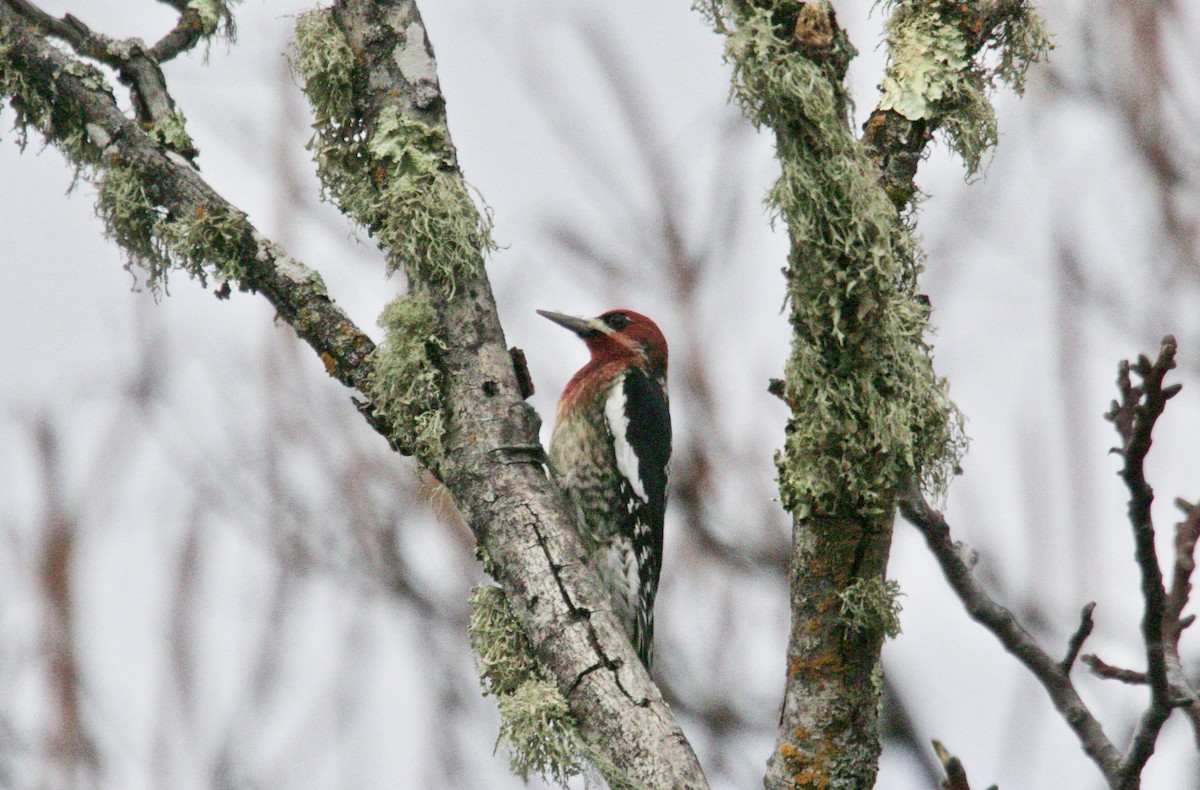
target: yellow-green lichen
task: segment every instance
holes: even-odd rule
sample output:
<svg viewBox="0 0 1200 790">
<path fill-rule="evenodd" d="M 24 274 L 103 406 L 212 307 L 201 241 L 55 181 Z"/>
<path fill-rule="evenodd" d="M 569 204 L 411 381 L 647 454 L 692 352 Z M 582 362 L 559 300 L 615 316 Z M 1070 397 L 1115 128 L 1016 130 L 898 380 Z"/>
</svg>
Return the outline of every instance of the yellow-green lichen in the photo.
<svg viewBox="0 0 1200 790">
<path fill-rule="evenodd" d="M 881 634 L 893 639 L 900 634 L 900 613 L 902 608 L 898 599 L 901 594 L 898 583 L 894 580 L 883 580 L 877 577 L 858 579 L 839 593 L 842 623 L 850 634 Z"/>
<path fill-rule="evenodd" d="M 977 173 L 983 156 L 998 141 L 995 113 L 987 94 L 1000 81 L 1022 92 L 1027 65 L 1045 57 L 1051 43 L 1038 13 L 1026 4 L 1006 15 L 983 45 L 967 39 L 978 34 L 963 14 L 978 14 L 977 8 L 960 3 L 896 0 L 887 24 L 889 63 L 883 82 L 879 110 L 893 110 L 911 121 L 927 120 L 944 130 L 953 149 L 962 157 L 969 175 Z M 985 53 L 995 51 L 995 66 L 985 66 Z"/>
<path fill-rule="evenodd" d="M 478 269 L 484 253 L 494 248 L 489 218 L 475 207 L 456 165 L 454 152 L 444 127 L 427 123 L 388 104 L 369 126 L 365 119 L 366 101 L 354 51 L 331 10 L 318 10 L 304 14 L 298 19 L 291 52 L 292 69 L 302 80 L 316 118 L 316 134 L 309 145 L 316 161 L 325 196 L 365 228 L 389 251 L 389 265 L 420 273 L 452 290 L 458 277 Z"/>
<path fill-rule="evenodd" d="M 566 786 L 568 778 L 582 773 L 585 748 L 580 739 L 578 729 L 565 699 L 538 664 L 523 630 L 512 615 L 503 591 L 493 586 L 477 586 L 471 593 L 468 632 L 484 693 L 496 696 L 501 719 L 499 740 L 504 743 L 509 754 L 511 771 L 524 779 L 534 773 L 555 784 Z"/>
<path fill-rule="evenodd" d="M 372 353 L 373 369 L 369 385 L 375 410 L 388 419 L 392 427 L 391 440 L 401 452 L 415 456 L 427 465 L 435 464 L 442 454 L 443 420 L 440 405 L 439 375 L 432 356 L 442 345 L 437 336 L 437 316 L 427 297 L 416 293 L 400 296 L 386 306 L 379 320 L 386 333 L 385 341 Z"/>
<path fill-rule="evenodd" d="M 792 245 L 786 273 L 793 339 L 792 353 L 786 365 L 783 393 L 793 412 L 777 462 L 782 504 L 797 515 L 855 513 L 869 516 L 891 509 L 891 492 L 915 476 L 936 489 L 950 476 L 962 444 L 956 412 L 946 396 L 945 382 L 934 374 L 927 342 L 928 310 L 916 294 L 922 258 L 911 228 L 898 217 L 848 121 L 848 99 L 841 84 L 844 66 L 855 53 L 843 34 L 833 36 L 828 52 L 813 58 L 794 43 L 793 6 L 781 3 L 733 4 L 721 24 L 728 31 L 727 54 L 734 68 L 734 96 L 752 122 L 774 128 L 781 175 L 766 198 L 769 206 L 787 225 Z"/>
</svg>

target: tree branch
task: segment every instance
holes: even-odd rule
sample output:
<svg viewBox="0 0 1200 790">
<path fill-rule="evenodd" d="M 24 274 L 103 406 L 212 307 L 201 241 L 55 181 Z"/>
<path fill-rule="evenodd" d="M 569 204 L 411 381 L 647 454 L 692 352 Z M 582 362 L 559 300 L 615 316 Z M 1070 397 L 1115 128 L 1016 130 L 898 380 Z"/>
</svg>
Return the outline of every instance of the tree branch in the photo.
<svg viewBox="0 0 1200 790">
<path fill-rule="evenodd" d="M 1151 703 L 1140 719 L 1129 749 L 1122 763 L 1120 775 L 1128 783 L 1138 776 L 1151 755 L 1159 732 L 1170 713 L 1171 701 L 1167 675 L 1163 633 L 1166 599 L 1162 574 L 1155 549 L 1151 505 L 1155 494 L 1145 478 L 1144 462 L 1152 443 L 1153 428 L 1167 401 L 1180 391 L 1180 384 L 1165 388 L 1161 385 L 1166 373 L 1175 367 L 1176 341 L 1172 335 L 1163 337 L 1158 358 L 1153 364 L 1142 354 L 1132 367 L 1127 360 L 1120 363 L 1117 384 L 1122 397 L 1120 402 L 1114 401 L 1106 418 L 1113 423 L 1122 439 L 1122 446 L 1114 450 L 1124 461 L 1121 475 L 1130 493 L 1129 516 L 1134 535 L 1136 560 L 1141 574 L 1141 587 L 1144 604 L 1142 632 L 1147 659 L 1147 680 L 1151 694 Z M 1141 386 L 1133 386 L 1130 377 L 1131 369 L 1142 381 Z"/>
<path fill-rule="evenodd" d="M 81 20 L 69 13 L 58 20 L 25 0 L 1 0 L 38 29 L 67 43 L 79 54 L 110 66 L 117 72 L 122 83 L 130 86 L 132 103 L 139 121 L 149 129 L 160 142 L 167 145 L 193 163 L 199 152 L 184 129 L 183 119 L 167 89 L 165 78 L 159 66 L 162 57 L 152 49 L 148 51 L 139 39 L 116 40 L 93 31 Z M 168 34 L 170 41 L 164 49 L 171 57 L 196 43 L 203 33 L 198 10 L 189 7 L 181 17 L 180 26 L 188 19 L 188 29 L 195 29 L 195 36 L 187 39 Z"/>
<path fill-rule="evenodd" d="M 909 522 L 920 529 L 952 588 L 963 603 L 969 615 L 995 635 L 1006 649 L 1028 668 L 1045 689 L 1055 707 L 1076 734 L 1084 750 L 1098 766 L 1113 787 L 1119 787 L 1115 780 L 1121 768 L 1121 756 L 1104 733 L 1100 724 L 1079 696 L 1063 667 L 1037 645 L 1034 639 L 1018 622 L 1009 610 L 992 600 L 975 579 L 960 555 L 956 544 L 951 540 L 950 529 L 942 514 L 930 507 L 918 489 L 912 488 L 900 499 L 900 511 Z"/>
<path fill-rule="evenodd" d="M 1168 400 L 1180 392 L 1180 385 L 1163 386 L 1164 377 L 1175 365 L 1176 343 L 1171 335 L 1164 337 L 1155 363 L 1141 355 L 1134 366 L 1125 360 L 1119 365 L 1118 387 L 1122 396 L 1105 416 L 1117 429 L 1123 445 L 1113 450 L 1124 458 L 1122 476 L 1130 492 L 1129 516 L 1133 529 L 1144 604 L 1142 631 L 1148 669 L 1144 673 L 1113 666 L 1090 654 L 1080 659 L 1098 676 L 1151 687 L 1151 702 L 1141 716 L 1126 754 L 1120 757 L 1080 698 L 1069 679 L 1069 671 L 1092 626 L 1093 602 L 1082 608 L 1080 625 L 1070 640 L 1066 657 L 1055 665 L 1006 609 L 992 601 L 974 580 L 950 539 L 949 528 L 941 514 L 931 509 L 915 486 L 901 499 L 900 509 L 907 519 L 920 528 L 951 585 L 973 617 L 994 633 L 1034 674 L 1114 789 L 1131 790 L 1140 786 L 1140 774 L 1152 753 L 1161 728 L 1174 706 L 1187 706 L 1194 730 L 1200 740 L 1200 716 L 1192 713 L 1200 698 L 1184 673 L 1177 648 L 1180 634 L 1195 618 L 1181 616 L 1190 596 L 1190 578 L 1200 526 L 1200 508 L 1180 499 L 1177 504 L 1186 516 L 1176 529 L 1175 572 L 1169 597 L 1165 590 L 1155 549 L 1151 509 L 1153 491 L 1145 479 L 1144 463 L 1152 442 L 1152 431 Z M 1141 380 L 1140 386 L 1131 384 L 1131 369 Z"/>
</svg>

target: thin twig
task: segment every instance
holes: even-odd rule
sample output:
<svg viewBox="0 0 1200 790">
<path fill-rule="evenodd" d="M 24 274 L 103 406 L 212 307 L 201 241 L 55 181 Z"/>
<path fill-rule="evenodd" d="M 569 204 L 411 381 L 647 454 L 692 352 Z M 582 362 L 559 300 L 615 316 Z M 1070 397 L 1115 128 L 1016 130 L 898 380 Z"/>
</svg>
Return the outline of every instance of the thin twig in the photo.
<svg viewBox="0 0 1200 790">
<path fill-rule="evenodd" d="M 1148 676 L 1142 672 L 1109 665 L 1097 656 L 1089 654 L 1081 657 L 1081 661 L 1096 675 L 1103 678 L 1116 680 L 1131 685 L 1146 685 Z"/>
<path fill-rule="evenodd" d="M 1059 665 L 1064 674 L 1069 674 L 1084 642 L 1094 628 L 1093 613 L 1096 605 L 1094 601 L 1085 605 L 1081 611 L 1081 619 L 1079 627 L 1068 642 L 1068 650 L 1066 655 Z"/>
</svg>

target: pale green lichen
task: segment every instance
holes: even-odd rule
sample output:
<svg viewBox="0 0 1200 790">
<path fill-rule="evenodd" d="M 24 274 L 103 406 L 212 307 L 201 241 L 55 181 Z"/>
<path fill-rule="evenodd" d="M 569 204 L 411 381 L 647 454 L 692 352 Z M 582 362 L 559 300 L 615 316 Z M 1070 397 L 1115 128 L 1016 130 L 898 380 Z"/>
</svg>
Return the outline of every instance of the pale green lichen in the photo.
<svg viewBox="0 0 1200 790">
<path fill-rule="evenodd" d="M 499 737 L 509 752 L 510 771 L 524 779 L 534 772 L 547 781 L 566 788 L 569 778 L 583 772 L 578 731 L 565 700 L 554 684 L 548 681 L 532 681 L 523 684 L 512 693 L 498 697 L 497 704 L 502 720 Z"/>
<path fill-rule="evenodd" d="M 181 110 L 176 107 L 173 111 L 160 118 L 157 118 L 148 131 L 151 137 L 169 148 L 186 155 L 194 155 L 196 149 L 194 143 L 186 131 L 186 119 Z"/>
<path fill-rule="evenodd" d="M 1022 92 L 1027 65 L 1044 58 L 1052 43 L 1037 12 L 1026 4 L 1005 17 L 982 47 L 968 42 L 969 28 L 964 13 L 977 14 L 977 9 L 959 3 L 895 0 L 887 23 L 888 69 L 881 84 L 880 110 L 893 110 L 911 121 L 928 121 L 944 130 L 952 148 L 962 157 L 969 176 L 976 173 L 986 152 L 996 144 L 998 135 L 995 113 L 987 93 L 1000 81 Z M 988 67 L 986 55 L 994 51 L 996 64 Z"/>
<path fill-rule="evenodd" d="M 476 661 L 477 670 L 485 693 L 497 696 L 513 693 L 519 686 L 532 680 L 541 680 L 542 676 L 525 633 L 510 612 L 505 594 L 498 586 L 481 585 L 473 588 L 469 600 L 470 612 L 468 635 Z"/>
<path fill-rule="evenodd" d="M 898 599 L 901 594 L 898 582 L 894 580 L 884 580 L 877 577 L 864 577 L 858 579 L 839 593 L 842 622 L 849 633 L 861 635 L 882 634 L 889 638 L 894 638 L 900 634 L 900 622 L 899 615 L 902 609 Z"/>
<path fill-rule="evenodd" d="M 565 786 L 568 779 L 582 772 L 585 749 L 566 700 L 538 664 L 523 630 L 511 613 L 504 592 L 495 586 L 477 586 L 471 593 L 468 633 L 484 693 L 495 696 L 502 721 L 499 736 L 509 753 L 511 771 L 526 780 L 532 772 L 541 775 L 546 781 Z"/>
<path fill-rule="evenodd" d="M 0 24 L 0 99 L 8 99 L 16 114 L 17 142 L 23 148 L 27 143 L 28 128 L 32 127 L 40 132 L 46 141 L 61 150 L 76 171 L 77 176 L 88 175 L 90 168 L 100 161 L 102 147 L 94 142 L 88 132 L 85 112 L 67 97 L 59 94 L 57 84 L 63 72 L 79 79 L 85 87 L 112 93 L 104 77 L 96 68 L 81 62 L 71 61 L 60 71 L 46 71 L 20 67 L 15 61 L 16 55 L 13 33 Z"/>
<path fill-rule="evenodd" d="M 156 291 L 167 288 L 169 271 L 180 268 L 204 283 L 210 275 L 221 281 L 238 280 L 246 274 L 242 260 L 242 244 L 246 218 L 241 213 L 222 210 L 209 210 L 199 207 L 187 215 L 176 214 L 156 200 L 144 177 L 123 166 L 111 164 L 100 173 L 97 183 L 97 213 L 105 223 L 106 234 L 126 252 L 128 269 L 139 268 L 146 274 L 148 287 Z"/>
<path fill-rule="evenodd" d="M 881 85 L 882 94 L 878 107 L 882 110 L 894 110 L 909 120 L 928 119 L 939 113 L 939 105 L 966 102 L 988 102 L 982 94 L 983 85 L 977 74 L 970 73 L 969 45 L 961 28 L 934 10 L 934 4 L 926 3 L 900 3 L 887 23 L 890 63 Z"/>
<path fill-rule="evenodd" d="M 766 202 L 787 225 L 792 244 L 786 276 L 794 345 L 785 370 L 784 398 L 792 407 L 784 448 L 777 456 L 782 504 L 799 515 L 851 513 L 867 516 L 891 511 L 891 493 L 915 476 L 929 488 L 940 488 L 955 468 L 962 443 L 957 413 L 946 397 L 946 383 L 934 374 L 926 335 L 929 311 L 915 293 L 923 261 L 911 229 L 897 215 L 848 121 L 848 100 L 841 85 L 842 71 L 854 51 L 843 37 L 834 37 L 829 54 L 816 61 L 793 44 L 787 3 L 738 4 L 722 24 L 728 29 L 727 54 L 734 68 L 734 96 L 752 122 L 774 128 L 781 173 Z"/>
<path fill-rule="evenodd" d="M 316 134 L 310 143 L 325 196 L 365 228 L 389 251 L 389 265 L 421 273 L 452 290 L 459 276 L 478 270 L 484 253 L 495 248 L 489 217 L 476 208 L 459 173 L 446 130 L 385 106 L 370 129 L 363 116 L 364 99 L 358 94 L 361 80 L 353 50 L 331 10 L 317 10 L 299 16 L 290 55 L 293 70 L 302 80 L 316 118 Z"/>
<path fill-rule="evenodd" d="M 233 41 L 236 36 L 236 28 L 231 9 L 239 0 L 188 0 L 187 7 L 197 12 L 201 25 L 201 33 L 206 38 L 210 38 L 220 31 L 228 40 Z"/>
<path fill-rule="evenodd" d="M 427 465 L 435 464 L 443 452 L 442 441 L 444 427 L 440 403 L 439 375 L 432 356 L 442 345 L 437 335 L 437 316 L 428 299 L 421 294 L 401 295 L 386 306 L 378 322 L 386 331 L 386 337 L 371 356 L 373 364 L 369 387 L 376 412 L 388 419 L 392 427 L 389 438 L 401 452 L 414 456 Z"/>
</svg>

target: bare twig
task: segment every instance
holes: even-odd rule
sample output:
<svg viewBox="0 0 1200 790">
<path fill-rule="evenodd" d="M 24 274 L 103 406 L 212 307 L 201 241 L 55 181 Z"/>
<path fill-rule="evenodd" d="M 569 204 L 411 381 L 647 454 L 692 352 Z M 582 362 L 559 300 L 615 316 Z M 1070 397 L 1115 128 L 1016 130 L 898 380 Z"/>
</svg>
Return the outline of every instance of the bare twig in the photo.
<svg viewBox="0 0 1200 790">
<path fill-rule="evenodd" d="M 1144 685 L 1148 682 L 1146 673 L 1114 666 L 1108 664 L 1095 655 L 1089 654 L 1081 657 L 1081 661 L 1096 675 L 1103 678 L 1116 680 L 1132 685 Z"/>
<path fill-rule="evenodd" d="M 1121 394 L 1120 402 L 1114 401 L 1106 418 L 1113 423 L 1122 439 L 1122 446 L 1114 451 L 1124 459 L 1121 475 L 1130 493 L 1129 516 L 1134 535 L 1136 560 L 1141 573 L 1141 587 L 1144 604 L 1142 632 L 1147 659 L 1147 678 L 1151 693 L 1151 703 L 1140 719 L 1133 740 L 1121 766 L 1121 775 L 1127 782 L 1138 776 L 1152 753 L 1158 733 L 1169 715 L 1171 703 L 1163 641 L 1163 628 L 1166 600 L 1162 574 L 1155 549 L 1151 506 L 1154 494 L 1145 477 L 1144 463 L 1151 445 L 1153 428 L 1167 401 L 1180 391 L 1180 384 L 1163 388 L 1163 378 L 1175 365 L 1176 341 L 1172 335 L 1163 338 L 1157 360 L 1153 363 L 1142 354 L 1132 367 L 1128 361 L 1121 361 L 1117 383 Z M 1131 370 L 1142 380 L 1141 386 L 1131 385 Z"/>
<path fill-rule="evenodd" d="M 905 518 L 920 529 L 952 588 L 963 603 L 969 615 L 990 630 L 1012 654 L 1028 668 L 1045 689 L 1055 707 L 1075 733 L 1085 751 L 1099 767 L 1112 786 L 1121 764 L 1121 756 L 1104 733 L 1100 724 L 1081 699 L 1061 665 L 1037 645 L 1033 638 L 1017 621 L 1011 612 L 990 598 L 974 578 L 951 538 L 948 525 L 943 516 L 929 505 L 920 491 L 912 486 L 899 501 L 900 510 Z"/>
<path fill-rule="evenodd" d="M 960 759 L 949 752 L 940 741 L 935 739 L 931 742 L 934 750 L 946 773 L 946 778 L 941 784 L 942 790 L 970 790 L 970 786 L 965 769 Z"/>
<path fill-rule="evenodd" d="M 1090 602 L 1082 608 L 1080 625 L 1069 641 L 1067 654 L 1059 665 L 1064 674 L 1069 674 L 1084 642 L 1093 630 L 1094 624 L 1092 615 L 1096 605 L 1096 602 Z"/>
</svg>

